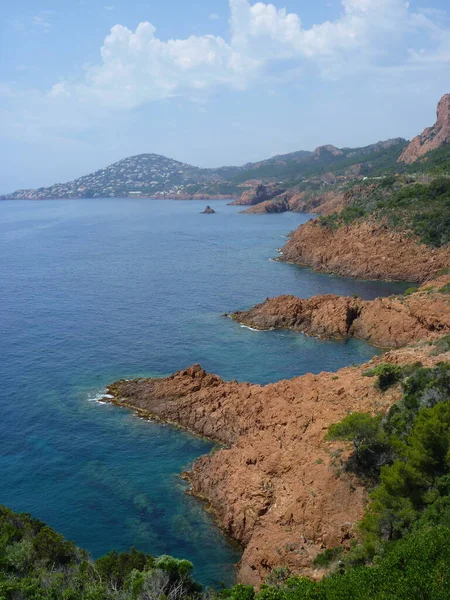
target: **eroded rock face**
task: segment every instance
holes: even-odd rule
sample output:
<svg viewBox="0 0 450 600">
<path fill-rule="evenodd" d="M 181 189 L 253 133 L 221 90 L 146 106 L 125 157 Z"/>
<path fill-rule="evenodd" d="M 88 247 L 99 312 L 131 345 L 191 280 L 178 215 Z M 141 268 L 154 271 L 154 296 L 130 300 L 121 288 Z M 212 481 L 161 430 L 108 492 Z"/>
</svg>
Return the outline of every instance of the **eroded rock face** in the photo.
<svg viewBox="0 0 450 600">
<path fill-rule="evenodd" d="M 438 291 L 445 285 L 442 281 L 450 282 L 450 276 L 446 276 L 438 282 L 438 287 L 430 283 L 426 288 L 433 288 L 406 296 L 397 296 L 367 301 L 357 298 L 328 295 L 315 296 L 309 299 L 303 299 L 287 295 L 269 299 L 247 311 L 241 311 L 231 314 L 232 318 L 239 322 L 256 329 L 277 329 L 288 328 L 311 335 L 326 338 L 343 338 L 355 336 L 377 346 L 397 348 L 422 340 L 433 340 L 450 332 L 450 297 Z"/>
<path fill-rule="evenodd" d="M 282 249 L 281 260 L 311 267 L 315 270 L 325 272 L 332 272 L 340 275 L 368 279 L 375 279 L 422 282 L 434 277 L 442 269 L 450 266 L 450 247 L 433 248 L 423 244 L 414 236 L 387 228 L 382 223 L 374 222 L 354 223 L 334 230 L 315 220 L 302 225 L 292 233 L 288 242 Z"/>
<path fill-rule="evenodd" d="M 450 143 L 450 94 L 446 94 L 441 99 L 437 108 L 437 122 L 431 127 L 427 128 L 419 135 L 414 138 L 402 153 L 398 160 L 405 163 L 411 164 L 427 153 L 444 145 Z"/>
<path fill-rule="evenodd" d="M 244 192 L 243 193 L 240 198 L 229 204 L 232 205 L 244 205 L 253 206 L 271 199 L 281 194 L 286 190 L 275 184 L 258 184 L 253 188 Z"/>
<path fill-rule="evenodd" d="M 151 380 L 121 381 L 109 387 L 114 403 L 136 409 L 140 415 L 147 415 L 172 422 L 228 445 L 223 449 L 197 460 L 188 476 L 194 493 L 206 499 L 210 504 L 224 530 L 244 544 L 245 548 L 238 572 L 239 582 L 260 585 L 273 568 L 283 566 L 303 575 L 320 576 L 311 564 L 318 551 L 341 544 L 348 546 L 354 534 L 354 526 L 363 514 L 367 492 L 352 476 L 340 470 L 332 451 L 337 446 L 324 441 L 328 426 L 340 420 L 350 411 L 379 411 L 387 408 L 402 395 L 399 385 L 383 393 L 374 388 L 374 380 L 361 374 L 378 362 L 378 358 L 363 366 L 343 369 L 335 373 L 311 374 L 264 386 L 225 381 L 207 373 L 198 364 L 164 379 Z M 450 360 L 450 353 L 433 358 L 428 355 L 430 348 L 426 345 L 420 348 L 407 348 L 384 354 L 382 361 L 404 364 L 420 361 L 428 367 L 440 360 Z"/>
</svg>

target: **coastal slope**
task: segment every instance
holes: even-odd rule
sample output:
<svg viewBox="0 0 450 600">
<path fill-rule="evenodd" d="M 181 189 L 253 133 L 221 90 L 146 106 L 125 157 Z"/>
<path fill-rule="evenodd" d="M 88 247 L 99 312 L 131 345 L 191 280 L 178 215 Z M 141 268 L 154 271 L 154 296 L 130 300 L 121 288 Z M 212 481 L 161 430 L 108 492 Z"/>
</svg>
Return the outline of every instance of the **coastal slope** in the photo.
<svg viewBox="0 0 450 600">
<path fill-rule="evenodd" d="M 336 228 L 330 227 L 319 220 L 313 220 L 301 226 L 290 235 L 290 239 L 282 249 L 280 260 L 310 267 L 317 271 L 364 279 L 396 280 L 400 281 L 421 282 L 436 277 L 439 272 L 450 265 L 450 245 L 436 248 L 421 242 L 419 238 L 410 232 L 391 228 L 381 221 L 371 220 L 358 221 Z"/>
</svg>

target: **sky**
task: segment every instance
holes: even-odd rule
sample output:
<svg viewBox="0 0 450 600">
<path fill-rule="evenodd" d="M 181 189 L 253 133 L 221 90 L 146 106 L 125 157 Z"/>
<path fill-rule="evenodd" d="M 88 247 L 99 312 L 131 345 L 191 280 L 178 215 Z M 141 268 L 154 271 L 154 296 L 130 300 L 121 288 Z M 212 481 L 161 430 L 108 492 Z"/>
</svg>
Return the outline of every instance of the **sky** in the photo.
<svg viewBox="0 0 450 600">
<path fill-rule="evenodd" d="M 274 0 L 274 4 L 241 0 L 19 0 L 1 3 L 0 45 L 0 193 L 68 181 L 131 155 L 153 152 L 200 166 L 238 165 L 301 149 L 311 150 L 322 144 L 357 147 L 392 137 L 410 138 L 434 122 L 437 100 L 450 90 L 450 4 L 445 0 Z"/>
</svg>

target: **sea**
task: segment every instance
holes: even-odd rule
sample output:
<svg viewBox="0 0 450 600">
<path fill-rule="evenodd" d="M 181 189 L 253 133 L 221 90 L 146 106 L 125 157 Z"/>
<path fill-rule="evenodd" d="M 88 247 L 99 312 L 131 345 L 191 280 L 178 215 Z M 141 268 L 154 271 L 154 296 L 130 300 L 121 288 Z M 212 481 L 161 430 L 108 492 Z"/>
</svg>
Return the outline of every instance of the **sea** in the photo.
<svg viewBox="0 0 450 600">
<path fill-rule="evenodd" d="M 113 549 L 120 551 L 133 547 L 156 556 L 167 554 L 193 561 L 196 578 L 205 585 L 231 585 L 242 549 L 223 534 L 200 501 L 186 494 L 186 484 L 178 477 L 197 457 L 216 448 L 212 442 L 167 425 L 141 420 L 129 411 L 99 402 L 107 384 L 121 378 L 165 376 L 195 363 L 224 378 L 263 384 L 303 374 L 335 369 L 370 359 L 378 350 L 359 340 L 323 341 L 288 331 L 256 332 L 224 317 L 224 313 L 247 308 L 271 296 L 290 293 L 307 298 L 317 293 L 356 294 L 367 299 L 403 291 L 408 284 L 362 281 L 313 272 L 309 269 L 274 261 L 289 232 L 312 217 L 306 214 L 241 215 L 239 206 L 228 206 L 226 201 L 214 201 L 215 215 L 204 215 L 205 201 L 179 201 L 136 199 L 93 199 L 89 200 L 7 201 L 0 203 L 0 503 L 39 518 L 97 557 Z"/>
</svg>

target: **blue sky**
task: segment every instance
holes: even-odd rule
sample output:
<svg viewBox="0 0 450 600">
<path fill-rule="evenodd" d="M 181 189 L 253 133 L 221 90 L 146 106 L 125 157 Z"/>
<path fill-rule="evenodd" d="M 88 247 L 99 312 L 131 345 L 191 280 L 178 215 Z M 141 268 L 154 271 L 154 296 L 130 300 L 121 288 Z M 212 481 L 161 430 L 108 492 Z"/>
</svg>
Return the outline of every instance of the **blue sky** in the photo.
<svg viewBox="0 0 450 600">
<path fill-rule="evenodd" d="M 446 0 L 276 0 L 273 4 L 246 0 L 21 0 L 3 4 L 0 31 L 0 193 L 69 180 L 132 154 L 155 152 L 202 166 L 240 164 L 299 149 L 314 149 L 317 145 L 359 146 L 397 135 L 409 138 L 434 121 L 436 104 L 441 95 L 450 91 L 450 8 Z"/>
</svg>

